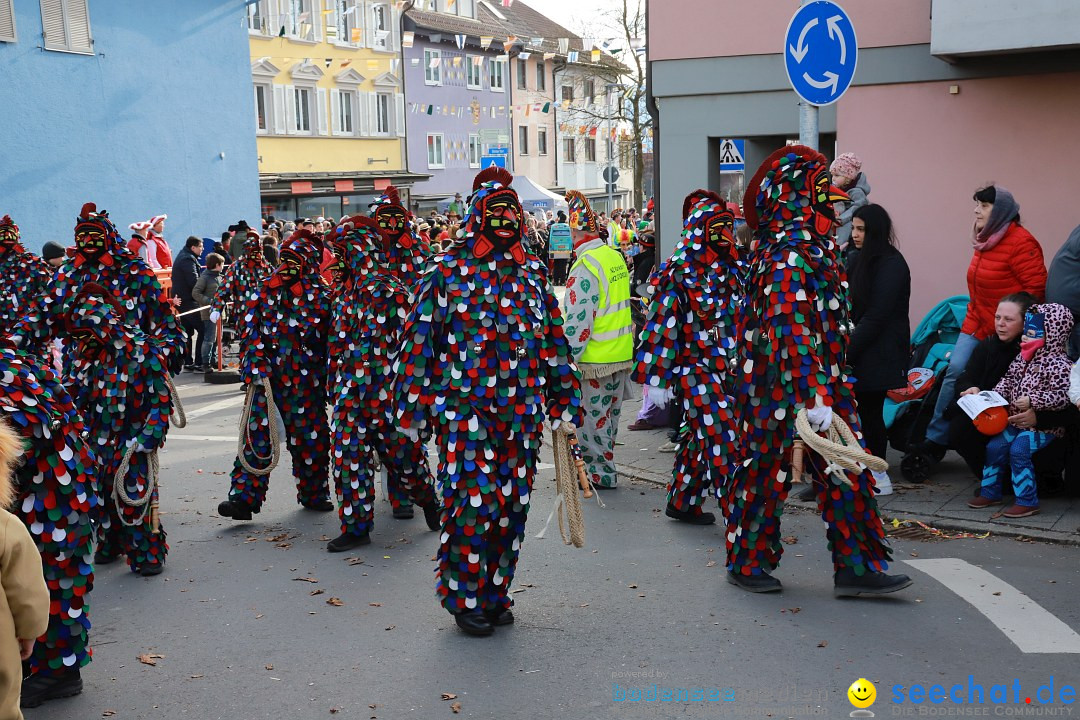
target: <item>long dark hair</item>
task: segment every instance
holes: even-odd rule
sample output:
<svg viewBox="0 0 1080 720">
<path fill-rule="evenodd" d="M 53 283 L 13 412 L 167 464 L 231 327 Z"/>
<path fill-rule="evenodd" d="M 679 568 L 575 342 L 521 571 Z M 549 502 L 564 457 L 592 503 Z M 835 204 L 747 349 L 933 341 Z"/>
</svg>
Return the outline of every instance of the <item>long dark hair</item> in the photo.
<svg viewBox="0 0 1080 720">
<path fill-rule="evenodd" d="M 870 286 L 872 281 L 871 271 L 879 258 L 897 252 L 895 247 L 897 243 L 892 221 L 886 210 L 878 204 L 868 204 L 857 209 L 852 218 L 862 220 L 865 226 L 863 243 L 849 272 L 852 303 L 857 315 L 866 306 L 872 289 Z"/>
</svg>

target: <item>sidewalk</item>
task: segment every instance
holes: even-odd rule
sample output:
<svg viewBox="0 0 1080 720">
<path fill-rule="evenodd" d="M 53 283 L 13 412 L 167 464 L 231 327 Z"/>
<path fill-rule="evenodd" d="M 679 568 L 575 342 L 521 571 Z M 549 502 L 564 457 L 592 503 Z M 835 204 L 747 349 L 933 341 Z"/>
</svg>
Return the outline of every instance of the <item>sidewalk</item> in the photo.
<svg viewBox="0 0 1080 720">
<path fill-rule="evenodd" d="M 903 482 L 899 472 L 900 454 L 891 449 L 888 458 L 893 468 L 890 472 L 894 487 L 894 494 L 879 499 L 879 507 L 887 523 L 894 519 L 917 521 L 938 529 L 982 534 L 988 532 L 995 536 L 1028 538 L 1064 544 L 1080 545 L 1080 497 L 1056 497 L 1041 500 L 1042 512 L 1038 515 L 1017 520 L 989 519 L 995 510 L 973 510 L 965 504 L 972 497 L 976 481 L 963 461 L 953 452 L 938 466 L 930 483 L 921 486 Z M 657 453 L 657 448 L 667 441 L 667 430 L 640 431 L 632 432 L 626 428 L 635 421 L 641 404 L 640 398 L 623 402 L 619 435 L 615 455 L 619 472 L 622 477 L 665 485 L 670 481 L 675 454 Z M 815 509 L 815 504 L 796 501 L 793 496 L 802 487 L 797 485 L 787 503 L 794 507 Z"/>
</svg>

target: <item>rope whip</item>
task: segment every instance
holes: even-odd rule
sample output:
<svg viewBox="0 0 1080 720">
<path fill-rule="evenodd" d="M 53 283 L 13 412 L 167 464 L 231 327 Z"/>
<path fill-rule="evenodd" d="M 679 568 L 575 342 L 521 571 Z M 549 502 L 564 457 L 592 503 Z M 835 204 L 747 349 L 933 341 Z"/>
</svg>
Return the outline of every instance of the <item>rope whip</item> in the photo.
<svg viewBox="0 0 1080 720">
<path fill-rule="evenodd" d="M 583 547 L 585 542 L 585 524 L 581 500 L 578 494 L 580 488 L 585 498 L 591 498 L 594 494 L 580 451 L 577 447 L 576 429 L 573 424 L 564 422 L 558 429 L 553 431 L 553 447 L 557 496 L 555 504 L 548 516 L 543 529 L 536 536 L 539 540 L 544 537 L 553 518 L 557 513 L 560 534 L 565 544 L 571 544 L 578 548 Z"/>
<path fill-rule="evenodd" d="M 888 462 L 865 451 L 860 445 L 854 433 L 844 420 L 834 413 L 832 421 L 824 437 L 813 430 L 810 423 L 807 411 L 804 407 L 796 414 L 795 427 L 797 436 L 793 446 L 791 466 L 793 474 L 797 477 L 802 477 L 805 448 L 809 448 L 826 460 L 825 474 L 830 475 L 837 481 L 853 487 L 852 481 L 845 475 L 844 470 L 858 474 L 867 469 L 877 472 L 888 471 Z"/>
<path fill-rule="evenodd" d="M 240 417 L 240 431 L 238 446 L 237 458 L 244 470 L 256 476 L 268 476 L 278 464 L 280 459 L 280 438 L 278 430 L 279 417 L 278 409 L 274 400 L 269 379 L 265 377 L 261 377 L 258 383 L 249 383 L 247 388 L 244 407 Z M 254 444 L 251 440 L 249 424 L 255 393 L 260 386 L 264 391 L 267 401 L 268 421 L 271 446 L 271 454 L 267 456 L 261 456 L 254 450 Z M 253 456 L 260 461 L 269 461 L 265 468 L 257 468 L 248 462 L 246 455 L 249 447 Z"/>
</svg>

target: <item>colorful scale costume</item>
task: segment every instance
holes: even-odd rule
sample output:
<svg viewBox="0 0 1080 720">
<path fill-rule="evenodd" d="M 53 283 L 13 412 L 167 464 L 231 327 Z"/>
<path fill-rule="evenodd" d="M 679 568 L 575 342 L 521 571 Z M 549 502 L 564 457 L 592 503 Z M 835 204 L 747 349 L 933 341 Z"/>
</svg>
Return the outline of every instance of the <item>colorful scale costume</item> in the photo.
<svg viewBox="0 0 1080 720">
<path fill-rule="evenodd" d="M 156 470 L 150 456 L 164 445 L 174 404 L 168 382 L 167 352 L 161 340 L 147 335 L 140 328 L 123 323 L 123 307 L 100 286 L 87 283 L 69 306 L 64 323 L 73 360 L 65 383 L 85 422 L 87 437 L 98 460 L 96 470 L 106 509 L 100 529 L 97 556 L 102 563 L 126 553 L 130 569 L 148 576 L 159 573 L 168 551 L 165 531 L 156 520 L 157 499 Z M 124 476 L 122 489 L 134 504 L 115 496 L 113 486 L 126 454 L 134 446 L 129 468 Z"/>
<path fill-rule="evenodd" d="M 37 303 L 46 290 L 53 269 L 39 257 L 28 251 L 21 245 L 19 228 L 6 214 L 0 221 L 0 336 L 5 336 L 12 330 L 22 313 Z"/>
<path fill-rule="evenodd" d="M 106 211 L 98 212 L 92 202 L 83 206 L 75 228 L 75 253 L 58 268 L 43 296 L 16 324 L 13 335 L 23 348 L 44 356 L 44 347 L 63 329 L 56 324 L 70 309 L 70 304 L 86 283 L 98 284 L 119 303 L 123 324 L 138 328 L 156 343 L 175 370 L 183 357 L 184 335 L 170 304 L 153 272 L 145 263 L 128 252 Z M 64 363 L 72 361 L 69 353 Z"/>
<path fill-rule="evenodd" d="M 18 487 L 14 511 L 29 528 L 41 554 L 44 574 L 51 598 L 49 627 L 45 635 L 38 639 L 28 664 L 33 675 L 54 676 L 81 668 L 91 661 L 92 652 L 87 641 L 90 627 L 88 598 L 94 582 L 93 547 L 93 522 L 99 517 L 101 500 L 97 485 L 94 455 L 83 435 L 83 424 L 69 396 L 52 372 L 34 359 L 6 344 L 0 345 L 0 406 L 5 417 L 26 442 L 23 464 L 15 470 Z"/>
<path fill-rule="evenodd" d="M 728 569 L 735 575 L 753 576 L 776 568 L 781 556 L 780 519 L 790 484 L 790 458 L 796 412 L 801 408 L 824 404 L 859 433 L 852 384 L 844 370 L 848 328 L 846 282 L 831 234 L 833 223 L 832 198 L 842 195 L 830 185 L 827 159 L 818 152 L 803 146 L 790 146 L 770 155 L 747 187 L 744 208 L 749 225 L 756 230 L 758 248 L 750 262 L 740 384 L 736 394 L 742 407 L 740 442 L 746 455 L 726 493 Z M 813 477 L 836 569 L 849 568 L 857 576 L 885 570 L 890 553 L 877 510 L 870 471 L 847 475 L 853 487 L 823 473 L 824 461 L 814 455 L 808 464 Z"/>
<path fill-rule="evenodd" d="M 411 298 L 419 283 L 421 275 L 428 262 L 428 249 L 417 232 L 413 214 L 402 204 L 398 191 L 394 186 L 389 186 L 381 196 L 370 206 L 371 214 L 381 235 L 378 257 L 383 270 L 398 280 L 404 287 Z M 387 488 L 394 515 L 400 517 L 409 517 L 412 510 L 408 488 L 411 483 L 407 478 L 399 478 L 392 465 L 388 469 Z M 420 450 L 425 468 L 419 472 L 430 475 L 425 451 Z"/>
<path fill-rule="evenodd" d="M 403 348 L 397 363 L 396 400 L 400 425 L 416 432 L 433 425 L 440 453 L 438 480 L 445 511 L 437 567 L 437 597 L 464 628 L 462 616 L 499 615 L 512 605 L 509 592 L 523 535 L 545 415 L 557 422 L 576 420 L 580 410 L 579 382 L 563 332 L 560 309 L 548 291 L 541 261 L 522 250 L 522 214 L 510 173 L 494 167 L 478 174 L 461 239 L 438 257 L 425 272 L 403 334 Z"/>
<path fill-rule="evenodd" d="M 223 315 L 228 308 L 236 316 L 241 315 L 248 302 L 257 297 L 263 282 L 274 271 L 263 255 L 263 247 L 261 239 L 257 232 L 248 229 L 243 245 L 243 255 L 228 266 L 221 275 L 219 288 L 212 301 L 211 310 Z"/>
<path fill-rule="evenodd" d="M 258 295 L 247 304 L 242 320 L 243 354 L 241 360 L 241 374 L 245 383 L 261 383 L 265 377 L 270 382 L 274 400 L 284 422 L 299 502 L 310 509 L 333 510 L 329 497 L 327 470 L 328 426 L 326 413 L 327 335 L 330 322 L 330 292 L 319 275 L 323 243 L 305 229 L 294 234 L 281 250 L 281 266 L 264 282 Z M 220 514 L 242 520 L 259 511 L 265 499 L 269 475 L 253 474 L 236 458 L 229 498 L 219 506 Z M 240 429 L 247 437 L 246 458 L 249 467 L 264 467 L 273 453 L 268 400 L 263 390 L 258 388 L 246 427 Z"/>
<path fill-rule="evenodd" d="M 654 292 L 637 354 L 634 381 L 648 387 L 671 391 L 682 400 L 684 421 L 679 433 L 679 448 L 668 493 L 668 507 L 678 514 L 700 515 L 707 500 L 721 492 L 735 464 L 736 411 L 734 401 L 729 395 L 738 335 L 737 322 L 742 312 L 743 286 L 737 266 L 733 232 L 734 216 L 715 193 L 703 189 L 688 195 L 683 206 L 684 228 L 682 238 L 670 257 L 659 267 L 652 280 Z"/>
<path fill-rule="evenodd" d="M 332 407 L 330 433 L 333 449 L 331 467 L 337 493 L 343 534 L 366 537 L 372 529 L 376 451 L 396 486 L 410 495 L 418 505 L 430 507 L 436 504 L 424 445 L 399 432 L 392 417 L 393 365 L 398 351 L 401 329 L 410 306 L 409 292 L 395 276 L 385 271 L 377 262 L 377 247 L 382 241 L 375 221 L 359 215 L 342 222 L 340 239 L 333 245 L 341 266 L 335 276 L 338 291 L 334 299 L 329 346 L 329 394 Z"/>
</svg>

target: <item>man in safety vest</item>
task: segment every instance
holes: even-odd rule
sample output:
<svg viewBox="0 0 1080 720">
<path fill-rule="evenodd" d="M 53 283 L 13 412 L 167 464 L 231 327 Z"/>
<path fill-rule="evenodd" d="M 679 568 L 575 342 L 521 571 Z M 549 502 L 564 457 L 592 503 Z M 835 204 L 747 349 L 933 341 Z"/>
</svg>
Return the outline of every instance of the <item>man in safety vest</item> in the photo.
<svg viewBox="0 0 1080 720">
<path fill-rule="evenodd" d="M 582 374 L 582 417 L 578 437 L 591 480 L 598 488 L 614 488 L 618 482 L 613 452 L 618 430 L 621 404 L 629 387 L 629 375 L 632 367 L 634 330 L 630 306 L 631 292 L 630 275 L 622 254 L 605 242 L 596 217 L 584 196 L 575 190 L 565 194 L 571 212 L 570 225 L 577 259 L 570 271 L 564 299 L 564 330 L 574 358 Z"/>
</svg>

